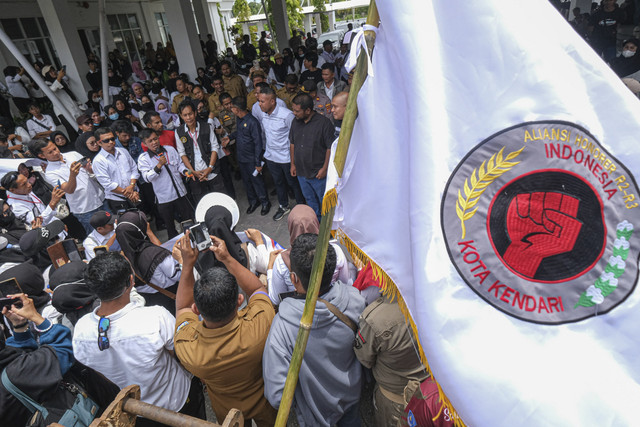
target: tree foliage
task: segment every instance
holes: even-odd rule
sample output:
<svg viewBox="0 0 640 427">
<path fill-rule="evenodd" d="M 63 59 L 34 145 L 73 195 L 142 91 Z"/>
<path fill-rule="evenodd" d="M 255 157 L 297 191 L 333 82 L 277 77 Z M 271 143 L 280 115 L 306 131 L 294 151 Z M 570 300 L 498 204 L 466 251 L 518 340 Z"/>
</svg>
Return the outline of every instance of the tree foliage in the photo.
<svg viewBox="0 0 640 427">
<path fill-rule="evenodd" d="M 251 9 L 249 5 L 246 0 L 235 0 L 232 10 L 233 16 L 239 21 L 246 21 L 250 19 L 251 13 Z"/>
<path fill-rule="evenodd" d="M 293 29 L 298 29 L 303 28 L 303 19 L 302 8 L 299 0 L 285 0 L 286 4 L 287 13 L 290 32 Z M 275 26 L 272 17 L 272 13 L 273 9 L 271 0 L 267 0 L 265 1 L 269 16 L 269 24 L 270 28 L 275 28 Z"/>
<path fill-rule="evenodd" d="M 311 2 L 314 7 L 315 12 L 326 12 L 325 0 L 311 0 Z M 321 23 L 316 22 L 316 25 L 320 25 L 321 31 L 325 32 L 329 30 L 329 20 L 326 14 L 321 13 Z"/>
</svg>

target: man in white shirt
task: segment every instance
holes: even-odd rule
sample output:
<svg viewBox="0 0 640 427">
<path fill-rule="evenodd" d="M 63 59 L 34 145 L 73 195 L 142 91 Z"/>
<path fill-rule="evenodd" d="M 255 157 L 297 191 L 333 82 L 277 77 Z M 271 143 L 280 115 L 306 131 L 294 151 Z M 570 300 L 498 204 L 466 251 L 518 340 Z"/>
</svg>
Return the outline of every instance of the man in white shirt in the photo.
<svg viewBox="0 0 640 427">
<path fill-rule="evenodd" d="M 140 200 L 136 185 L 139 175 L 138 169 L 136 164 L 126 149 L 114 146 L 116 139 L 111 129 L 103 127 L 97 130 L 95 135 L 102 149 L 94 159 L 92 168 L 98 181 L 105 191 L 105 197 L 112 213 L 117 213 L 117 210 L 133 208 Z"/>
<path fill-rule="evenodd" d="M 55 217 L 57 205 L 64 195 L 64 191 L 56 186 L 52 192 L 51 202 L 47 205 L 32 192 L 32 186 L 24 175 L 14 172 L 9 172 L 1 179 L 0 184 L 7 192 L 7 198 L 6 202 L 11 206 L 13 212 L 17 218 L 29 224 L 38 218 L 42 219 L 41 225 L 47 225 L 53 221 L 59 220 Z"/>
<path fill-rule="evenodd" d="M 294 116 L 292 112 L 285 107 L 278 105 L 277 98 L 272 88 L 263 88 L 259 95 L 259 104 L 263 113 L 261 122 L 266 138 L 266 149 L 264 155 L 269 170 L 274 180 L 278 197 L 279 208 L 273 218 L 275 221 L 279 221 L 290 211 L 287 187 L 293 189 L 297 204 L 305 202 L 297 180 L 291 176 L 290 170 L 291 166 L 289 133 Z"/>
<path fill-rule="evenodd" d="M 144 306 L 140 301 L 132 300 L 130 295 L 134 284 L 134 278 L 131 266 L 125 257 L 116 252 L 109 252 L 92 259 L 85 273 L 87 286 L 101 301 L 100 306 L 80 319 L 75 326 L 73 341 L 74 356 L 80 362 L 100 372 L 121 388 L 131 384 L 139 384 L 141 392 L 141 401 L 204 419 L 204 412 L 202 388 L 197 379 L 192 381 L 192 375 L 183 368 L 175 357 L 173 339 L 176 319 L 164 308 L 159 306 Z M 142 425 L 145 421 L 141 419 L 136 425 Z"/>
<path fill-rule="evenodd" d="M 197 203 L 205 195 L 211 192 L 225 192 L 224 186 L 217 161 L 223 154 L 214 132 L 208 123 L 199 123 L 196 119 L 196 108 L 191 101 L 182 101 L 178 107 L 179 113 L 186 124 L 175 129 L 176 149 L 188 171 L 189 185 L 191 193 Z"/>
<path fill-rule="evenodd" d="M 91 261 L 95 256 L 95 248 L 99 246 L 105 246 L 110 250 L 118 251 L 121 248 L 116 240 L 115 229 L 115 215 L 105 211 L 99 211 L 94 213 L 90 219 L 90 224 L 93 229 L 88 235 L 83 244 L 86 259 Z"/>
<path fill-rule="evenodd" d="M 56 126 L 51 116 L 41 113 L 40 108 L 34 104 L 30 104 L 28 107 L 28 112 L 33 116 L 26 121 L 27 129 L 32 139 L 35 138 L 47 137 L 56 130 Z"/>
<path fill-rule="evenodd" d="M 104 201 L 104 192 L 93 175 L 90 164 L 85 162 L 84 167 L 81 162 L 83 158 L 80 154 L 74 151 L 64 154 L 60 153 L 58 147 L 53 141 L 43 140 L 37 140 L 31 146 L 30 150 L 36 156 L 47 161 L 45 176 L 46 180 L 54 187 L 58 185 L 66 194 L 66 199 L 70 210 L 83 226 L 88 234 L 93 230 L 89 221 L 92 215 L 103 207 Z"/>
<path fill-rule="evenodd" d="M 325 40 L 323 43 L 323 50 L 320 56 L 324 59 L 324 63 L 335 63 L 335 57 L 333 53 L 333 44 L 331 40 Z"/>
<path fill-rule="evenodd" d="M 181 174 L 188 170 L 177 151 L 172 146 L 162 146 L 156 133 L 150 129 L 144 129 L 138 134 L 142 141 L 142 145 L 146 147 L 147 151 L 142 153 L 138 159 L 138 168 L 143 178 L 152 185 L 158 201 L 158 211 L 165 224 L 169 240 L 179 234 L 175 227 L 174 220 L 183 221 L 194 218 L 194 212 L 186 196 L 186 189 L 183 183 Z"/>
</svg>

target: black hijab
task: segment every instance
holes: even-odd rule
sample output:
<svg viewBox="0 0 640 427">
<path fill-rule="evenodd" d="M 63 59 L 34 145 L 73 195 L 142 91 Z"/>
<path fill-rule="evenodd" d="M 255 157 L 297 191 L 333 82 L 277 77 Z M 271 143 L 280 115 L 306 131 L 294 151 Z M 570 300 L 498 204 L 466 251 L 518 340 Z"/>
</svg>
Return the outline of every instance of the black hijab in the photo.
<svg viewBox="0 0 640 427">
<path fill-rule="evenodd" d="M 43 308 L 50 300 L 49 294 L 44 289 L 44 279 L 40 270 L 33 264 L 30 262 L 24 262 L 7 270 L 0 274 L 0 281 L 15 278 L 25 294 L 28 294 L 29 298 L 33 299 L 36 309 L 41 313 Z"/>
<path fill-rule="evenodd" d="M 86 143 L 88 139 L 92 136 L 94 136 L 93 132 L 85 132 L 78 136 L 75 142 L 75 150 L 79 153 L 84 157 L 88 157 L 89 159 L 93 160 L 100 150 L 96 151 L 92 151 L 88 148 Z"/>
<path fill-rule="evenodd" d="M 134 212 L 126 212 L 119 218 L 116 230 L 116 238 L 120 245 L 125 256 L 131 263 L 137 276 L 141 277 L 144 281 L 149 282 L 159 264 L 166 258 L 171 256 L 171 252 L 166 249 L 151 243 L 146 233 L 148 223 L 145 214 L 139 211 Z"/>
<path fill-rule="evenodd" d="M 236 234 L 232 229 L 232 216 L 229 210 L 222 206 L 213 206 L 206 211 L 204 222 L 208 229 L 210 235 L 220 238 L 224 241 L 231 256 L 245 267 L 248 265 L 246 254 L 242 247 L 242 243 Z M 222 263 L 217 260 L 211 251 L 203 251 L 198 258 L 198 271 L 203 272 L 213 267 L 224 267 Z"/>
<path fill-rule="evenodd" d="M 61 153 L 67 153 L 71 151 L 74 151 L 74 147 L 70 142 L 68 138 L 63 132 L 59 131 L 56 131 L 51 134 L 50 134 L 49 138 L 58 148 Z M 65 139 L 66 142 L 64 146 L 60 146 L 55 143 L 55 139 L 58 135 L 62 135 Z"/>
</svg>

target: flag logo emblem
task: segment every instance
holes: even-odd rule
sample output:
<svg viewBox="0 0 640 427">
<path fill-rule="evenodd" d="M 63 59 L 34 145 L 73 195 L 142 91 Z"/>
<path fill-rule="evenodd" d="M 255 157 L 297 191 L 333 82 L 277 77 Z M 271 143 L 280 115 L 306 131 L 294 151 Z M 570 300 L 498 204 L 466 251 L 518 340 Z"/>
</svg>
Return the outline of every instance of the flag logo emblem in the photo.
<svg viewBox="0 0 640 427">
<path fill-rule="evenodd" d="M 519 319 L 544 324 L 559 324 L 577 321 L 608 312 L 624 300 L 633 291 L 638 274 L 639 247 L 634 240 L 634 228 L 640 224 L 639 190 L 631 173 L 582 127 L 566 122 L 534 122 L 515 126 L 493 135 L 474 148 L 459 164 L 449 179 L 442 202 L 442 225 L 449 256 L 461 276 L 474 292 L 496 308 Z"/>
</svg>

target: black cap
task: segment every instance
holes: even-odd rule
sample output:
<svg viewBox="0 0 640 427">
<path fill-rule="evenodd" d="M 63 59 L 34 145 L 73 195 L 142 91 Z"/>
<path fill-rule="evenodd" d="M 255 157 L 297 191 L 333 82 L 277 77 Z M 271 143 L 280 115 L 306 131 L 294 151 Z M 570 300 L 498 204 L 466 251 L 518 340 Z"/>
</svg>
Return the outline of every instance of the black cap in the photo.
<svg viewBox="0 0 640 427">
<path fill-rule="evenodd" d="M 77 124 L 80 125 L 84 124 L 84 123 L 88 122 L 91 124 L 93 123 L 90 115 L 88 114 L 83 114 L 79 116 L 78 116 L 76 120 Z"/>
<path fill-rule="evenodd" d="M 312 91 L 316 91 L 317 90 L 317 86 L 314 80 L 306 80 L 302 85 L 302 91 L 306 93 L 308 93 Z"/>
<path fill-rule="evenodd" d="M 99 211 L 92 215 L 90 220 L 90 224 L 95 230 L 99 227 L 103 227 L 108 224 L 113 224 L 115 221 L 115 216 L 108 212 L 104 211 Z"/>
<path fill-rule="evenodd" d="M 45 249 L 50 241 L 55 239 L 65 228 L 64 222 L 58 220 L 54 220 L 49 224 L 40 228 L 33 229 L 24 234 L 20 239 L 19 244 L 21 250 L 25 255 L 30 256 L 37 254 L 40 250 Z"/>
<path fill-rule="evenodd" d="M 53 291 L 52 304 L 59 312 L 64 314 L 79 310 L 92 304 L 97 298 L 91 291 L 89 287 L 85 284 L 83 275 L 88 265 L 82 261 L 73 261 L 59 267 L 50 274 L 49 286 Z"/>
</svg>

